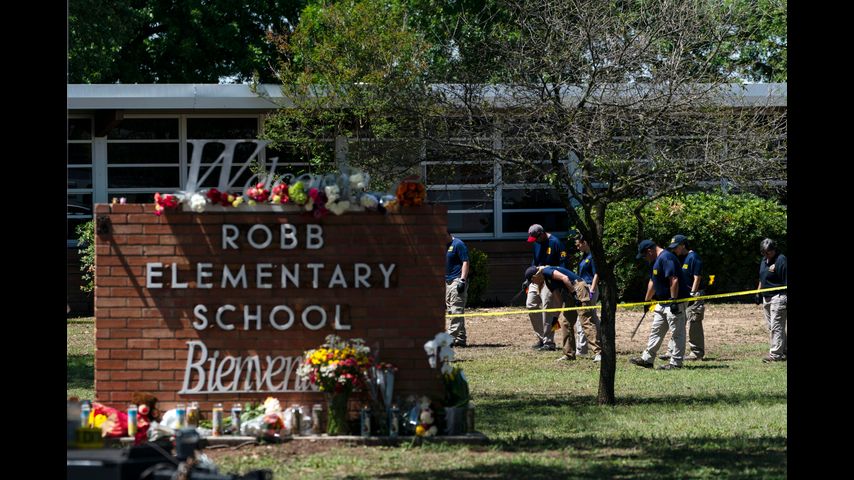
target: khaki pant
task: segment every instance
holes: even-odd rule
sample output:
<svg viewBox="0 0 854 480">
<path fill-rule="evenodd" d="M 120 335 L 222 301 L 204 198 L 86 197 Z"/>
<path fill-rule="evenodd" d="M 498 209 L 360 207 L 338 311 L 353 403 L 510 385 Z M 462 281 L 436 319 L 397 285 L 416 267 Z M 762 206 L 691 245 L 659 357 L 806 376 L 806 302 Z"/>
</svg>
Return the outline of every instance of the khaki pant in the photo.
<svg viewBox="0 0 854 480">
<path fill-rule="evenodd" d="M 787 335 L 786 331 L 787 315 L 787 294 L 783 293 L 778 293 L 770 297 L 763 298 L 763 311 L 770 335 L 770 345 L 769 356 L 776 359 L 786 358 L 787 354 Z"/>
<path fill-rule="evenodd" d="M 552 313 L 544 313 L 530 313 L 529 318 L 537 340 L 540 344 L 549 345 L 554 345 L 554 332 L 551 328 L 551 321 Z M 553 303 L 553 296 L 551 292 L 544 283 L 539 286 L 533 283 L 528 286 L 528 291 L 526 301 L 526 308 L 532 310 L 552 308 L 557 308 Z"/>
<path fill-rule="evenodd" d="M 654 311 L 654 315 L 647 346 L 642 355 L 642 359 L 647 362 L 653 362 L 666 334 L 669 329 L 673 331 L 672 338 L 674 342 L 673 350 L 671 353 L 670 363 L 677 366 L 682 366 L 685 347 L 685 335 L 686 317 L 685 308 L 680 304 L 679 314 L 672 314 L 670 305 L 664 306 L 661 304 L 657 304 Z"/>
<path fill-rule="evenodd" d="M 701 358 L 705 356 L 704 339 L 704 332 L 702 323 L 704 316 L 705 305 L 703 299 L 695 302 L 686 302 L 680 303 L 680 306 L 687 305 L 685 310 L 687 321 L 688 346 L 690 350 L 696 357 Z M 671 330 L 671 338 L 668 344 L 668 352 L 672 357 L 674 342 Z M 698 296 L 703 296 L 705 291 L 700 291 Z"/>
<path fill-rule="evenodd" d="M 460 283 L 460 278 L 457 278 L 450 282 L 446 282 L 446 312 L 449 314 L 463 314 L 467 299 L 468 288 L 461 294 L 457 292 L 457 287 Z M 465 324 L 465 317 L 451 317 L 448 334 L 461 343 L 465 344 L 467 340 Z"/>
<path fill-rule="evenodd" d="M 586 309 L 584 310 L 577 310 L 565 311 L 559 321 L 563 338 L 562 349 L 564 354 L 568 357 L 574 357 L 576 353 L 575 328 L 579 318 L 581 319 L 580 323 L 589 344 L 592 349 L 594 355 L 602 354 L 599 342 L 598 321 L 595 309 Z M 590 306 L 594 304 L 589 292 L 589 286 L 582 280 L 575 282 L 575 297 L 581 302 L 582 306 Z M 570 307 L 575 306 L 572 298 L 562 299 L 566 307 Z"/>
<path fill-rule="evenodd" d="M 575 331 L 576 339 L 576 355 L 586 355 L 588 352 L 588 342 L 582 326 L 582 322 L 577 322 Z M 597 291 L 591 294 L 591 305 L 595 305 L 598 301 L 600 293 Z M 594 321 L 598 329 L 600 326 L 600 321 L 597 315 L 593 309 L 594 315 Z"/>
</svg>

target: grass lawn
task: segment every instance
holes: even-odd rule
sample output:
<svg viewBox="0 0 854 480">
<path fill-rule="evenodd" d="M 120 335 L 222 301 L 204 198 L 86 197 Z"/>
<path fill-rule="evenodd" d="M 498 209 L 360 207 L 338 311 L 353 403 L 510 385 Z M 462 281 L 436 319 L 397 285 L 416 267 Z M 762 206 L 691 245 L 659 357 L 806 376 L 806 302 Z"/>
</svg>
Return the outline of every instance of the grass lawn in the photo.
<svg viewBox="0 0 854 480">
<path fill-rule="evenodd" d="M 686 362 L 686 367 L 677 371 L 648 370 L 628 364 L 628 354 L 618 354 L 616 390 L 618 403 L 615 407 L 597 407 L 598 365 L 587 359 L 557 365 L 555 352 L 539 352 L 503 345 L 458 349 L 457 356 L 469 380 L 476 407 L 477 429 L 491 438 L 487 446 L 452 446 L 426 443 L 419 447 L 319 447 L 313 452 L 288 452 L 283 444 L 208 451 L 222 472 L 235 473 L 258 468 L 272 468 L 275 478 L 395 478 L 415 480 L 437 478 L 506 479 L 608 478 L 631 479 L 736 478 L 786 478 L 787 472 L 787 363 L 762 364 L 760 360 L 768 346 L 752 337 L 742 344 L 716 346 L 705 362 Z M 93 398 L 93 325 L 90 320 L 68 320 L 68 394 Z"/>
</svg>

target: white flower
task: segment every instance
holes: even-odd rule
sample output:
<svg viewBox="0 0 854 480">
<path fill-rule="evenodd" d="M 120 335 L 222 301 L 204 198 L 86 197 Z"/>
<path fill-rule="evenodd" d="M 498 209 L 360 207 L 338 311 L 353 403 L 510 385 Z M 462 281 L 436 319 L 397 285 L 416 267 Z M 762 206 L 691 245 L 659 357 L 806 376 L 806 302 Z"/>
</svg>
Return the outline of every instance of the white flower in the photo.
<svg viewBox="0 0 854 480">
<path fill-rule="evenodd" d="M 335 214 L 340 215 L 349 209 L 350 205 L 350 202 L 345 200 L 346 201 L 339 201 L 331 204 L 327 204 L 327 208 Z"/>
<path fill-rule="evenodd" d="M 429 364 L 430 364 L 431 368 L 436 368 L 436 358 L 435 354 L 436 350 L 436 346 L 434 340 L 430 340 L 424 344 L 424 348 L 427 355 Z"/>
<path fill-rule="evenodd" d="M 268 397 L 264 402 L 265 414 L 278 413 L 282 412 L 280 403 L 278 399 L 272 397 Z"/>
<path fill-rule="evenodd" d="M 340 196 L 340 188 L 336 185 L 331 185 L 326 187 L 325 185 L 324 190 L 327 197 L 327 205 L 336 202 Z"/>
<path fill-rule="evenodd" d="M 349 177 L 351 188 L 361 189 L 365 189 L 365 179 L 363 173 L 357 173 Z"/>
<path fill-rule="evenodd" d="M 205 196 L 199 193 L 194 193 L 190 198 L 190 206 L 193 211 L 200 213 L 204 211 L 206 206 L 207 201 Z"/>
<path fill-rule="evenodd" d="M 376 209 L 380 201 L 373 195 L 365 193 L 360 198 L 360 204 L 364 207 L 370 209 Z"/>
<path fill-rule="evenodd" d="M 450 347 L 453 341 L 454 340 L 452 336 L 445 332 L 440 332 L 434 337 L 434 341 L 436 342 L 438 346 L 443 347 Z"/>
</svg>

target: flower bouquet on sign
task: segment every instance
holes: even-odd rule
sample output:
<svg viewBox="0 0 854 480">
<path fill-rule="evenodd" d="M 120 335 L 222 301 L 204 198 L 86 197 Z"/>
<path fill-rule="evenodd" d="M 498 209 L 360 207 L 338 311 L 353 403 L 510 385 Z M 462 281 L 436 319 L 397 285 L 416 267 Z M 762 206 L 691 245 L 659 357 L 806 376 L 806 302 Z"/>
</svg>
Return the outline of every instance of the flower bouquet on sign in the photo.
<svg viewBox="0 0 854 480">
<path fill-rule="evenodd" d="M 417 176 L 412 176 L 405 179 L 399 184 L 396 190 L 396 197 L 399 205 L 406 207 L 419 206 L 423 204 L 426 199 L 426 187 L 419 181 Z"/>
<path fill-rule="evenodd" d="M 296 370 L 299 377 L 315 386 L 321 391 L 325 393 L 329 409 L 328 414 L 327 433 L 331 435 L 341 435 L 350 433 L 346 419 L 348 398 L 350 394 L 365 387 L 368 372 L 373 363 L 369 348 L 362 339 L 345 340 L 335 335 L 329 335 L 320 347 L 304 352 L 305 362 Z"/>
</svg>

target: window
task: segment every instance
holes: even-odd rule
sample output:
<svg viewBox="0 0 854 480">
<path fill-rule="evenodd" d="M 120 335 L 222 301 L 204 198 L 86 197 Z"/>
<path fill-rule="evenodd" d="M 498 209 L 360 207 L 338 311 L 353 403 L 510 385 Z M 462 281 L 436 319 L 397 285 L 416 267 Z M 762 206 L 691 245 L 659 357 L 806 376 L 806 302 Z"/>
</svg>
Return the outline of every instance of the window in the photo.
<svg viewBox="0 0 854 480">
<path fill-rule="evenodd" d="M 186 179 L 192 147 L 187 143 L 187 139 L 252 139 L 257 138 L 259 115 L 171 115 L 127 114 L 123 120 L 104 137 L 94 137 L 94 122 L 91 116 L 77 115 L 68 119 L 67 158 L 67 238 L 69 246 L 76 246 L 76 226 L 92 218 L 94 203 L 108 203 L 114 198 L 125 197 L 128 203 L 151 203 L 155 192 L 173 192 L 181 189 Z M 244 165 L 255 148 L 253 143 L 246 142 L 237 145 L 234 172 Z M 222 151 L 222 145 L 210 145 L 204 153 L 203 163 L 209 165 Z M 241 187 L 251 174 L 248 170 L 241 175 Z M 212 172 L 210 179 L 215 184 L 219 176 L 218 172 Z M 262 151 L 258 156 L 263 160 L 266 153 Z M 280 164 L 286 160 L 280 158 Z"/>
<path fill-rule="evenodd" d="M 76 246 L 76 227 L 92 218 L 93 194 L 93 118 L 78 117 L 68 119 L 67 146 L 67 240 Z"/>
<path fill-rule="evenodd" d="M 145 198 L 148 203 L 155 192 L 164 191 L 169 192 L 180 190 L 180 164 L 179 145 L 180 119 L 176 116 L 171 118 L 126 118 L 115 128 L 107 133 L 107 169 L 106 190 L 108 199 L 124 197 L 131 201 Z"/>
</svg>

